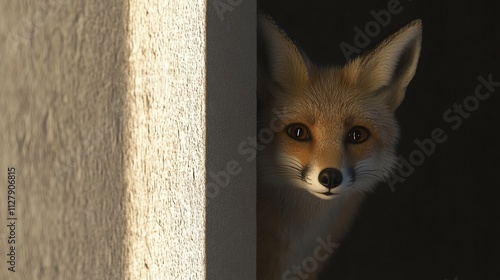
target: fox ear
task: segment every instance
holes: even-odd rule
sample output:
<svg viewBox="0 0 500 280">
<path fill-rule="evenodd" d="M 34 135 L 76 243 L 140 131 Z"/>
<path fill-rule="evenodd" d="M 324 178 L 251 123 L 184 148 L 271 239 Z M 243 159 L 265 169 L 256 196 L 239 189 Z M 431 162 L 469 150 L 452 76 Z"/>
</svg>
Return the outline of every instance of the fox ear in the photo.
<svg viewBox="0 0 500 280">
<path fill-rule="evenodd" d="M 394 110 L 399 106 L 403 99 L 405 94 L 406 88 L 415 74 L 421 47 L 422 27 L 421 20 L 415 20 L 410 23 L 392 35 L 387 38 L 375 48 L 375 50 L 353 61 L 351 66 L 357 67 L 359 71 L 359 82 L 370 92 L 377 92 L 382 94 L 387 105 Z"/>
<path fill-rule="evenodd" d="M 259 51 L 265 53 L 265 66 L 258 66 L 265 69 L 268 81 L 276 84 L 285 90 L 306 83 L 309 77 L 308 70 L 309 63 L 307 59 L 299 50 L 287 35 L 276 24 L 269 16 L 259 13 L 258 18 L 258 31 Z M 261 73 L 264 70 L 260 69 Z"/>
</svg>

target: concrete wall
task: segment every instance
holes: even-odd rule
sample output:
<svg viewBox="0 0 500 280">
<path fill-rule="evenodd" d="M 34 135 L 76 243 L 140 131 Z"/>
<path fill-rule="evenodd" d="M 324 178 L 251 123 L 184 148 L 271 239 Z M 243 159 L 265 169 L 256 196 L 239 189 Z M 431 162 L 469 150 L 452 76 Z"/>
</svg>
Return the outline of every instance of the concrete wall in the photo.
<svg viewBox="0 0 500 280">
<path fill-rule="evenodd" d="M 0 1 L 0 154 L 0 225 L 1 279 L 224 279 L 238 275 L 239 279 L 255 279 L 255 227 L 254 222 L 255 162 L 243 162 L 236 145 L 255 133 L 254 4 L 241 1 L 220 1 L 230 8 L 224 15 L 233 17 L 221 19 L 212 1 L 170 1 L 87 1 L 47 0 L 43 1 Z M 240 160 L 242 171 L 207 205 L 206 185 L 212 181 L 209 172 L 223 170 L 231 159 Z M 8 167 L 15 167 L 15 210 L 12 216 L 7 214 Z M 15 221 L 15 272 L 9 271 L 10 229 L 4 225 Z"/>
<path fill-rule="evenodd" d="M 131 2 L 130 10 L 131 76 L 131 86 L 127 96 L 130 115 L 126 135 L 128 141 L 126 174 L 128 186 L 127 217 L 129 234 L 127 241 L 130 279 L 163 279 L 204 279 L 205 201 L 204 175 L 205 171 L 205 23 L 205 3 L 201 1 L 158 1 L 154 4 L 140 0 Z"/>
</svg>

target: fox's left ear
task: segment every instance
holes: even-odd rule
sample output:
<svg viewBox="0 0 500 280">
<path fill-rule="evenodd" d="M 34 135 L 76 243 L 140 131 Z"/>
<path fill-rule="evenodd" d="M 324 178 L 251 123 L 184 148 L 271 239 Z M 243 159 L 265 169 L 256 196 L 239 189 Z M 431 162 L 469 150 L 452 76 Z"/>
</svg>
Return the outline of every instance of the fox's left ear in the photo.
<svg viewBox="0 0 500 280">
<path fill-rule="evenodd" d="M 387 105 L 394 110 L 399 106 L 403 99 L 407 87 L 414 75 L 416 70 L 421 47 L 422 29 L 422 25 L 421 20 L 415 20 L 410 23 L 392 35 L 387 38 L 375 48 L 375 50 L 353 61 L 348 67 L 356 67 L 359 72 L 359 81 L 369 92 L 376 92 L 382 95 Z"/>
</svg>

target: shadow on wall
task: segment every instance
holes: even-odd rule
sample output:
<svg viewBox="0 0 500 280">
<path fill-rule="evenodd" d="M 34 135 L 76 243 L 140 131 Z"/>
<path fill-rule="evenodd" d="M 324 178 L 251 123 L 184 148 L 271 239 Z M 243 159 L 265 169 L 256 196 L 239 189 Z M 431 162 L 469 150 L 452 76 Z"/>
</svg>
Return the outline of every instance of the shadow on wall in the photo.
<svg viewBox="0 0 500 280">
<path fill-rule="evenodd" d="M 232 279 L 237 278 L 256 279 L 256 226 L 255 222 L 256 188 L 256 163 L 252 155 L 251 146 L 256 129 L 256 9 L 254 1 L 232 0 L 207 1 L 207 26 L 206 75 L 207 79 L 206 108 L 206 173 L 207 199 L 206 222 L 206 253 L 207 279 Z"/>
<path fill-rule="evenodd" d="M 17 180 L 14 215 L 18 224 L 15 230 L 15 263 L 1 262 L 0 279 L 13 277 L 7 266 L 15 266 L 15 276 L 21 279 L 68 279 L 72 277 L 89 279 L 124 278 L 126 269 L 125 235 L 126 231 L 124 158 L 124 102 L 128 79 L 128 55 L 126 47 L 127 30 L 125 18 L 129 13 L 127 5 L 104 2 L 89 3 L 65 1 L 42 1 L 33 5 L 14 1 L 2 1 L 0 8 L 2 12 L 0 28 L 0 56 L 2 60 L 1 94 L 0 107 L 2 111 L 0 148 L 2 152 L 1 169 L 15 167 Z M 7 192 L 1 190 L 2 209 L 7 209 Z M 6 212 L 2 210 L 2 219 L 6 219 Z"/>
</svg>

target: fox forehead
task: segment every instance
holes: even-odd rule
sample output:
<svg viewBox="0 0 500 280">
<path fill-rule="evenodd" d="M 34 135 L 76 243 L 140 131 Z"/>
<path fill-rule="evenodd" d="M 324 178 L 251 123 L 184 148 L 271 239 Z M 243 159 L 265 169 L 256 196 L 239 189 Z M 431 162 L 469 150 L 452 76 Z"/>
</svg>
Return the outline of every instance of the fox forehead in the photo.
<svg viewBox="0 0 500 280">
<path fill-rule="evenodd" d="M 358 86 L 352 78 L 339 75 L 339 71 L 334 70 L 326 72 L 326 75 L 316 74 L 312 76 L 308 83 L 288 90 L 288 92 L 280 94 L 281 96 L 279 103 L 287 105 L 284 111 L 283 118 L 289 122 L 301 120 L 311 125 L 324 123 L 348 126 L 352 124 L 363 120 L 368 121 L 374 118 L 374 115 L 385 115 L 385 111 L 390 112 L 379 98 L 377 98 L 377 94 L 368 92 Z"/>
</svg>

